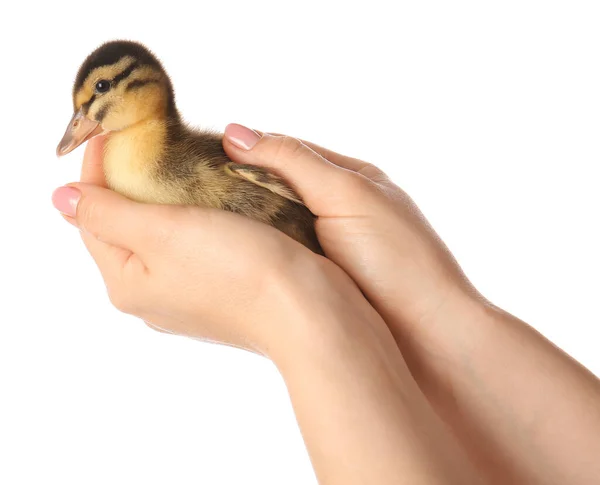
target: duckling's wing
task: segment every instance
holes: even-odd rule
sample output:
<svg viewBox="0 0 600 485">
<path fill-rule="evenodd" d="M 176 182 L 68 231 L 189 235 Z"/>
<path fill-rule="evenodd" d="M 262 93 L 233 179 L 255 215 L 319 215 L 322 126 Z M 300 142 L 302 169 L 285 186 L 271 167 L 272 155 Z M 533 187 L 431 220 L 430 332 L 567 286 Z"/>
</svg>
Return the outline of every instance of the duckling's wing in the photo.
<svg viewBox="0 0 600 485">
<path fill-rule="evenodd" d="M 259 167 L 243 164 L 239 164 L 230 162 L 225 165 L 225 169 L 230 175 L 246 179 L 254 184 L 267 189 L 278 195 L 301 205 L 305 205 L 299 197 L 281 178 Z"/>
</svg>

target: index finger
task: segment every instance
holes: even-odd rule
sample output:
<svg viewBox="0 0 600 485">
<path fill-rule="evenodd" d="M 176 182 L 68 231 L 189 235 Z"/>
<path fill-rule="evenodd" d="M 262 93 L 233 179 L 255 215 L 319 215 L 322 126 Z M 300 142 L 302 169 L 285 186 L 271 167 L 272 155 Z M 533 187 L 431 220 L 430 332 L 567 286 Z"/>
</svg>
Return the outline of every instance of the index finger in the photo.
<svg viewBox="0 0 600 485">
<path fill-rule="evenodd" d="M 81 182 L 105 187 L 107 186 L 103 166 L 103 156 L 105 137 L 99 136 L 88 141 L 85 149 L 81 172 Z"/>
</svg>

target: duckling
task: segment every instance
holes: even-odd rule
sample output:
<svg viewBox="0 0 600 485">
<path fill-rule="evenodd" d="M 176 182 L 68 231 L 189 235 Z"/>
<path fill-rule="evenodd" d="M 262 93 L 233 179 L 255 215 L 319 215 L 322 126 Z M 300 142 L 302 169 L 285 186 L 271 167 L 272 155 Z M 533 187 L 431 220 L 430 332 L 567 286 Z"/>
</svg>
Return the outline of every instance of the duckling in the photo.
<svg viewBox="0 0 600 485">
<path fill-rule="evenodd" d="M 318 254 L 324 254 L 315 233 L 315 217 L 298 196 L 282 179 L 260 167 L 234 163 L 226 154 L 222 146 L 222 133 L 193 129 L 184 122 L 176 106 L 173 85 L 161 62 L 147 47 L 137 42 L 117 40 L 105 43 L 92 52 L 84 61 L 78 70 L 72 91 L 74 114 L 57 149 L 57 156 L 63 156 L 93 137 L 102 134 L 106 135 L 103 166 L 109 188 L 139 202 L 165 204 L 195 205 L 234 212 L 273 226 Z"/>
</svg>

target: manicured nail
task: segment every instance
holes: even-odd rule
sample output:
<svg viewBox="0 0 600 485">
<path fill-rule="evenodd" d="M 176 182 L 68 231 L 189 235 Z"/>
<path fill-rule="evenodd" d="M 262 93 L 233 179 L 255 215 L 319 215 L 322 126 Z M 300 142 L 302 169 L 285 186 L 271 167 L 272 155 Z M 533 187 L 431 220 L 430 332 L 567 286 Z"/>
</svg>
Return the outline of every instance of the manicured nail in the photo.
<svg viewBox="0 0 600 485">
<path fill-rule="evenodd" d="M 260 139 L 260 135 L 248 128 L 238 124 L 229 124 L 225 130 L 225 137 L 233 144 L 239 148 L 245 150 L 251 150 Z"/>
<path fill-rule="evenodd" d="M 55 208 L 65 215 L 72 217 L 76 216 L 77 205 L 81 196 L 81 192 L 76 188 L 67 186 L 63 186 L 55 190 L 52 196 L 52 201 Z"/>
</svg>

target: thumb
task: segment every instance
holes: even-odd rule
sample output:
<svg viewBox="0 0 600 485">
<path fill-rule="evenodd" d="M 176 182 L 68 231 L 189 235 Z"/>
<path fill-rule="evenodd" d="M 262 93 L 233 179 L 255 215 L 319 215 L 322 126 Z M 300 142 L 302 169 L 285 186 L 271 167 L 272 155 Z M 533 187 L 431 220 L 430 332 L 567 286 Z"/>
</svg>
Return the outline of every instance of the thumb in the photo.
<svg viewBox="0 0 600 485">
<path fill-rule="evenodd" d="M 246 127 L 230 123 L 225 130 L 223 144 L 225 150 L 229 157 L 236 162 L 264 167 L 281 176 L 300 196 L 311 211 L 318 216 L 343 215 L 340 213 L 348 210 L 356 191 L 367 185 L 365 178 L 355 172 L 335 165 L 297 139 L 287 136 L 278 136 L 267 134 L 260 135 Z"/>
<path fill-rule="evenodd" d="M 146 218 L 143 204 L 136 203 L 108 189 L 94 185 L 79 183 L 75 183 L 56 189 L 52 196 L 53 205 L 68 219 L 83 231 L 108 244 L 124 248 L 136 253 L 143 247 L 143 243 L 146 238 L 147 225 L 143 222 Z"/>
</svg>

